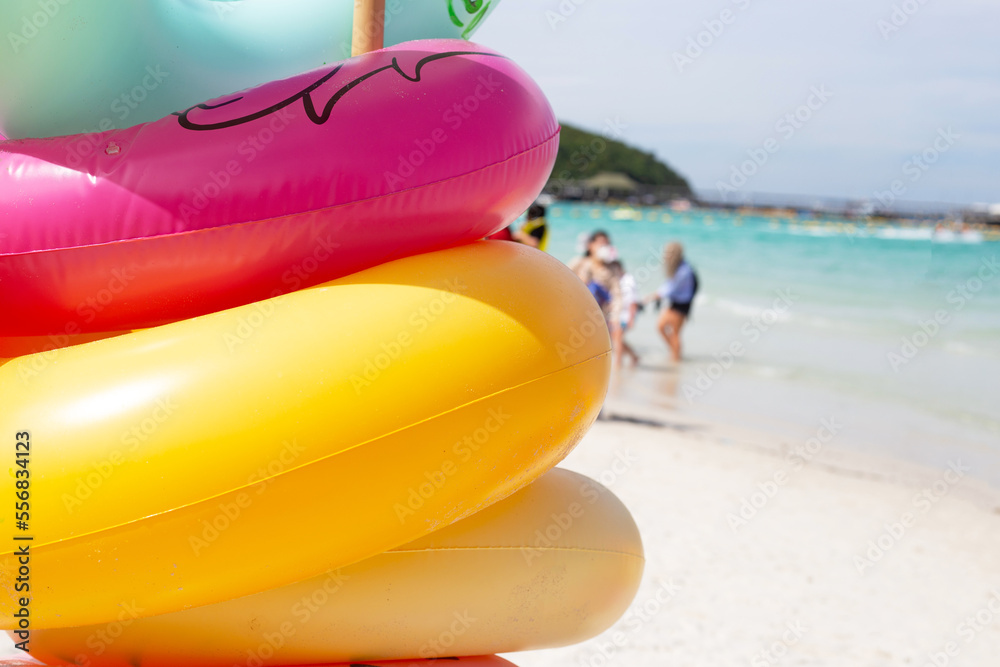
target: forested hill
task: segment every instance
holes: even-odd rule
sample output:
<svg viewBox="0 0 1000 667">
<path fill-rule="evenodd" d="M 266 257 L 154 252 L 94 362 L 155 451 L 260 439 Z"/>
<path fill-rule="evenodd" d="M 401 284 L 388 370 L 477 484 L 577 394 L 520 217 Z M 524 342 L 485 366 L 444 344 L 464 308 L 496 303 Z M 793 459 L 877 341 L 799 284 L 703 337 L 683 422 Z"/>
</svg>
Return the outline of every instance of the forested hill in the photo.
<svg viewBox="0 0 1000 667">
<path fill-rule="evenodd" d="M 638 183 L 647 185 L 674 186 L 690 192 L 690 187 L 686 180 L 667 165 L 657 159 L 654 154 L 630 147 L 623 143 L 563 123 L 556 163 L 552 175 L 552 179 L 581 180 L 603 172 L 613 172 L 624 173 Z"/>
</svg>

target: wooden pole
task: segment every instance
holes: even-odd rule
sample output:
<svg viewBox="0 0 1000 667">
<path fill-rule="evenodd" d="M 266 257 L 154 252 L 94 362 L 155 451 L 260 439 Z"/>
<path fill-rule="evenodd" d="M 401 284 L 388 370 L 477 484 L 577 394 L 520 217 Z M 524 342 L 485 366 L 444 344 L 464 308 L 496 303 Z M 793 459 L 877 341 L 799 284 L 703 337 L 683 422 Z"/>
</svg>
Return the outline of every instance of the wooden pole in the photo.
<svg viewBox="0 0 1000 667">
<path fill-rule="evenodd" d="M 372 51 L 382 49 L 384 44 L 384 32 L 385 0 L 355 0 L 352 42 L 352 57 Z"/>
</svg>

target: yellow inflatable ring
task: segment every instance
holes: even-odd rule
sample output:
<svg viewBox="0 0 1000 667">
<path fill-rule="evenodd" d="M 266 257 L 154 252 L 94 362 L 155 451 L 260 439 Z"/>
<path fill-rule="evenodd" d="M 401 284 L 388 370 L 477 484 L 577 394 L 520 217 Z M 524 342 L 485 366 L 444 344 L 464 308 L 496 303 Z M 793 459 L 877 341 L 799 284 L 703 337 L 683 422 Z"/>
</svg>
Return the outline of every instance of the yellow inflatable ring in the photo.
<svg viewBox="0 0 1000 667">
<path fill-rule="evenodd" d="M 126 617 L 114 624 L 32 632 L 31 656 L 48 663 L 61 659 L 92 667 L 138 664 L 147 667 L 314 664 L 330 661 L 357 661 L 477 655 L 565 646 L 593 637 L 610 627 L 628 607 L 639 585 L 644 563 L 640 535 L 626 507 L 600 484 L 576 473 L 555 469 L 512 496 L 464 520 L 398 548 L 350 566 L 293 585 L 226 602 L 149 618 Z"/>
<path fill-rule="evenodd" d="M 610 341 L 596 303 L 578 279 L 558 261 L 538 251 L 511 243 L 482 242 L 392 262 L 313 288 L 218 313 L 51 352 L 41 370 L 25 378 L 17 369 L 32 359 L 22 357 L 0 366 L 0 432 L 27 434 L 30 444 L 30 535 L 32 630 L 113 622 L 127 609 L 141 608 L 143 617 L 219 602 L 285 585 L 370 557 L 462 519 L 525 486 L 563 458 L 593 423 L 607 389 Z M 18 601 L 12 586 L 20 565 L 10 540 L 0 555 L 0 576 L 11 596 L 0 596 L 0 616 L 9 630 Z M 14 453 L 0 495 L 15 498 Z"/>
</svg>

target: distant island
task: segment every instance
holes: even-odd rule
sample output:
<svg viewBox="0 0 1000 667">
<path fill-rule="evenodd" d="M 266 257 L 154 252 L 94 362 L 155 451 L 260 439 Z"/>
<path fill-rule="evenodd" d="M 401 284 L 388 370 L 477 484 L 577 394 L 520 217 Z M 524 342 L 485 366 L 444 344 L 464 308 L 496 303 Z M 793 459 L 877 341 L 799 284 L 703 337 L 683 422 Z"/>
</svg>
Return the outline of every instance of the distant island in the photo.
<svg viewBox="0 0 1000 667">
<path fill-rule="evenodd" d="M 691 197 L 692 193 L 689 183 L 666 164 L 657 159 L 653 153 L 634 148 L 605 135 L 594 133 L 563 123 L 556 162 L 546 190 L 553 194 L 574 198 L 587 190 L 602 190 L 607 193 L 620 195 L 633 194 L 669 193 L 674 197 Z"/>
<path fill-rule="evenodd" d="M 960 231 L 966 227 L 982 230 L 1000 227 L 1000 203 L 967 205 L 919 202 L 897 202 L 891 207 L 881 207 L 869 199 L 741 191 L 738 197 L 719 197 L 708 190 L 696 195 L 686 179 L 651 153 L 629 146 L 616 139 L 623 133 L 610 120 L 601 133 L 590 132 L 562 122 L 560 142 L 554 167 L 543 193 L 560 200 L 607 203 L 618 206 L 669 206 L 677 212 L 693 207 L 734 211 L 738 213 L 783 217 L 841 218 L 869 223 L 900 222 L 937 225 L 944 222 L 946 232 L 953 227 Z M 1000 234 L 1000 230 L 989 233 Z"/>
</svg>

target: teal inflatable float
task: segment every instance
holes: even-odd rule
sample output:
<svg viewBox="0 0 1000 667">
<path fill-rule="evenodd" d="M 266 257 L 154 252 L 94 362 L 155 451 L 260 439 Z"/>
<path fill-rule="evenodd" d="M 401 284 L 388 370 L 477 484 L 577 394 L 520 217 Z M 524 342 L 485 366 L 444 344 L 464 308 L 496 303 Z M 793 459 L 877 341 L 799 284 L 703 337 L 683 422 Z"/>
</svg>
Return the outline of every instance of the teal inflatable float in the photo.
<svg viewBox="0 0 1000 667">
<path fill-rule="evenodd" d="M 0 5 L 0 34 L 7 43 L 0 47 L 0 133 L 11 139 L 55 136 L 128 127 L 152 120 L 212 98 L 286 77 L 351 56 L 354 0 L 4 0 Z M 467 39 L 500 0 L 385 0 L 385 46 L 416 39 L 459 37 Z"/>
</svg>

